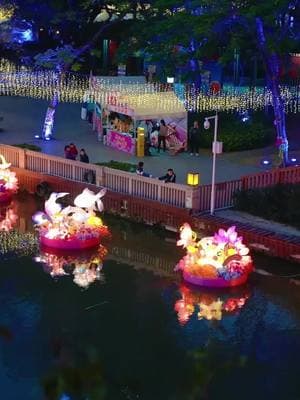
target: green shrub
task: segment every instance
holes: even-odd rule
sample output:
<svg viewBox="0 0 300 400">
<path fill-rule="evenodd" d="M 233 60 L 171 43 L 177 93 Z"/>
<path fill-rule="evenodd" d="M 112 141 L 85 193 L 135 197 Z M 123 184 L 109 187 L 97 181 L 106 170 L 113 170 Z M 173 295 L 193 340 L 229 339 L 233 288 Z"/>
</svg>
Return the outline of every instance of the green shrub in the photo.
<svg viewBox="0 0 300 400">
<path fill-rule="evenodd" d="M 29 150 L 39 152 L 41 152 L 42 148 L 38 146 L 33 144 L 23 143 L 21 144 L 14 144 L 13 146 Z"/>
<path fill-rule="evenodd" d="M 234 115 L 223 113 L 219 114 L 218 140 L 223 142 L 223 148 L 224 152 L 247 150 L 264 147 L 270 144 L 274 141 L 274 137 L 272 123 L 265 117 L 260 114 L 251 116 L 249 120 L 243 123 L 241 119 Z M 209 130 L 202 130 L 200 140 L 200 147 L 205 148 L 211 148 L 214 131 L 213 124 Z M 204 121 L 204 116 L 200 115 L 199 121 Z"/>
<path fill-rule="evenodd" d="M 242 190 L 235 193 L 234 198 L 234 209 L 247 212 L 254 215 L 270 220 L 290 225 L 300 229 L 300 209 L 299 205 L 300 197 L 300 184 L 279 184 L 274 186 L 258 189 Z"/>
<path fill-rule="evenodd" d="M 136 165 L 131 163 L 121 162 L 113 160 L 108 161 L 110 162 L 99 162 L 95 164 L 98 165 L 105 166 L 110 168 L 124 171 L 129 172 L 135 172 L 136 170 Z"/>
</svg>

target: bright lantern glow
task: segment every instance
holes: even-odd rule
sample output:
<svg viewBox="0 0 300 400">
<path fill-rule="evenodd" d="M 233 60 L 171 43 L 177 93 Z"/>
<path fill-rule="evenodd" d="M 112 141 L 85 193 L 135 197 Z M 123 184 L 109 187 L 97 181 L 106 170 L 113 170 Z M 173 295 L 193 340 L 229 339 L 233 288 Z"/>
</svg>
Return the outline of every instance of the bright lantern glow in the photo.
<svg viewBox="0 0 300 400">
<path fill-rule="evenodd" d="M 64 207 L 56 201 L 64 197 L 69 193 L 53 193 L 45 203 L 45 212 L 37 212 L 32 217 L 40 234 L 40 236 L 51 240 L 55 248 L 55 241 L 63 241 L 63 247 L 67 247 L 67 243 L 85 241 L 91 241 L 91 246 L 95 246 L 95 240 L 99 239 L 101 235 L 108 234 L 107 227 L 103 225 L 101 218 L 97 217 L 95 212 L 104 210 L 101 198 L 105 195 L 106 189 L 101 190 L 96 194 L 86 188 L 82 193 L 75 198 L 74 202 L 75 206 L 70 206 Z"/>
<path fill-rule="evenodd" d="M 188 173 L 187 178 L 187 184 L 191 186 L 198 186 L 199 184 L 199 173 Z"/>
<path fill-rule="evenodd" d="M 0 155 L 0 197 L 2 193 L 4 195 L 9 192 L 13 194 L 17 191 L 18 187 L 18 181 L 15 173 L 9 170 L 9 167 L 12 165 L 9 163 L 7 163 L 3 155 Z"/>
<path fill-rule="evenodd" d="M 178 246 L 182 246 L 187 249 L 187 254 L 177 265 L 176 270 L 182 270 L 184 279 L 191 283 L 206 286 L 214 286 L 218 287 L 235 286 L 244 283 L 247 279 L 248 275 L 252 270 L 252 260 L 249 254 L 249 250 L 242 242 L 242 238 L 238 236 L 234 226 L 230 227 L 227 231 L 221 229 L 212 237 L 205 237 L 200 240 L 197 239 L 196 233 L 192 231 L 191 227 L 186 222 L 181 229 L 180 234 L 180 239 L 177 243 Z"/>
</svg>

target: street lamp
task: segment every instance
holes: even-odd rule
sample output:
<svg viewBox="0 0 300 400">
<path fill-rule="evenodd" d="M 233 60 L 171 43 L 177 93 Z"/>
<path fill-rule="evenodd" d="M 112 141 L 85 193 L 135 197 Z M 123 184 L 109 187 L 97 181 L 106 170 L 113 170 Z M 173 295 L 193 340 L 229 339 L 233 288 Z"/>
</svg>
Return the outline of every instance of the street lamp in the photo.
<svg viewBox="0 0 300 400">
<path fill-rule="evenodd" d="M 210 124 L 209 120 L 214 120 L 214 136 L 212 146 L 213 160 L 212 171 L 211 190 L 210 215 L 214 215 L 215 205 L 215 191 L 216 193 L 215 187 L 216 165 L 216 155 L 222 153 L 222 142 L 218 142 L 217 140 L 218 126 L 218 115 L 216 112 L 216 115 L 210 117 L 206 117 L 204 123 L 204 129 L 207 129 L 206 130 L 210 128 Z"/>
</svg>

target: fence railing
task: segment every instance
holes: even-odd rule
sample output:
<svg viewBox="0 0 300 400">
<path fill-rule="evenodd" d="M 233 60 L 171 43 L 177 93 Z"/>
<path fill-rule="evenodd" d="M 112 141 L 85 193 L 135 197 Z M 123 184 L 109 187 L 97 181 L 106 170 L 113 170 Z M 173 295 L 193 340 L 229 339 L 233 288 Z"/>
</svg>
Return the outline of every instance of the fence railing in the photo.
<svg viewBox="0 0 300 400">
<path fill-rule="evenodd" d="M 7 145 L 0 144 L 0 152 L 12 166 L 80 182 L 85 181 L 85 174 L 90 171 L 93 171 L 96 186 L 104 186 L 113 191 L 182 208 L 186 208 L 204 212 L 210 210 L 211 185 L 204 185 L 194 188 L 181 184 L 165 183 L 156 179 L 144 177 L 131 173 L 93 164 L 86 164 L 76 161 L 64 159 L 64 158 L 27 150 Z M 233 195 L 236 190 L 255 188 L 260 188 L 281 183 L 300 183 L 300 167 L 287 167 L 289 168 L 276 169 L 256 174 L 245 176 L 238 180 L 229 181 L 216 184 L 215 201 L 215 209 L 230 207 L 233 205 Z"/>
<path fill-rule="evenodd" d="M 246 190 L 249 189 L 260 188 L 268 186 L 275 185 L 281 183 L 300 183 L 300 167 L 294 166 L 293 167 L 281 168 L 276 169 L 256 174 L 245 176 L 241 178 L 242 183 L 241 187 Z"/>
<path fill-rule="evenodd" d="M 56 176 L 75 181 L 83 182 L 87 173 L 93 171 L 95 178 L 95 185 L 99 186 L 103 186 L 113 191 L 151 200 L 178 207 L 193 209 L 198 189 L 193 188 L 186 185 L 170 183 L 166 184 L 162 181 L 155 179 L 140 176 L 136 174 L 108 168 L 108 167 L 82 163 L 78 161 L 70 160 L 55 156 L 6 145 L 0 144 L 0 154 L 4 155 L 7 161 L 11 163 L 13 167 L 22 168 L 39 173 Z"/>
</svg>

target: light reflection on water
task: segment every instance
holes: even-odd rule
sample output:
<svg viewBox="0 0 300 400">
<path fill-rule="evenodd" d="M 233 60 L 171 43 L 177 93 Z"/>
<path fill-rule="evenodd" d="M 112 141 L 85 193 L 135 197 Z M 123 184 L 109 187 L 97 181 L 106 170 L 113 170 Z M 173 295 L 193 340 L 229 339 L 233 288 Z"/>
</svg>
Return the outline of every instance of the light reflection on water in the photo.
<svg viewBox="0 0 300 400">
<path fill-rule="evenodd" d="M 0 288 L 0 386 L 6 400 L 47 400 L 67 398 L 84 400 L 153 399 L 187 400 L 194 399 L 245 399 L 262 398 L 296 400 L 300 398 L 300 388 L 298 382 L 300 347 L 300 294 L 297 286 L 287 279 L 254 275 L 247 286 L 228 291 L 204 291 L 182 284 L 173 269 L 181 255 L 174 242 L 174 236 L 167 242 L 164 235 L 141 226 L 106 217 L 105 221 L 112 231 L 112 239 L 103 245 L 107 252 L 98 254 L 99 276 L 86 290 L 81 290 L 74 284 L 76 264 L 81 273 L 95 261 L 96 254 L 71 255 L 67 257 L 41 252 L 35 256 L 48 262 L 45 270 L 41 264 L 28 257 L 1 263 Z M 15 205 L 19 213 L 18 227 L 23 231 L 32 229 L 30 218 L 36 207 L 32 198 L 24 199 Z M 295 268 L 287 263 L 256 256 L 256 265 L 262 269 L 269 265 L 279 271 L 294 272 Z M 58 275 L 57 269 L 69 275 L 52 279 L 50 274 Z"/>
</svg>

